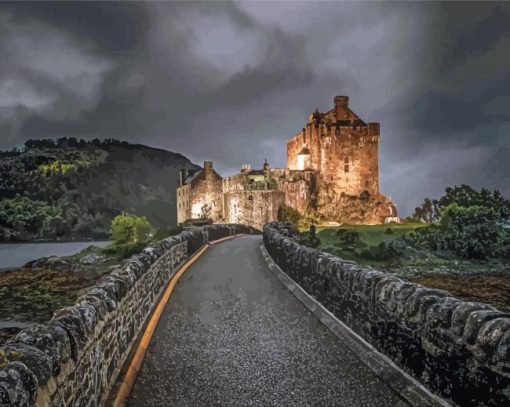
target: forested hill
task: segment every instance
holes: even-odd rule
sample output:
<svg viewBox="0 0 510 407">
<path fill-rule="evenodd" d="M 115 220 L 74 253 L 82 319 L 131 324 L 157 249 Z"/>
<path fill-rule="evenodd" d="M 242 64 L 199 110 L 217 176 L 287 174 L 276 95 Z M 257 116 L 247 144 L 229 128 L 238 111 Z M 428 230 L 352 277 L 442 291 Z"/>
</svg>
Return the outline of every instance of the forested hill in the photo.
<svg viewBox="0 0 510 407">
<path fill-rule="evenodd" d="M 111 219 L 124 210 L 140 216 L 146 216 L 153 226 L 174 226 L 176 222 L 176 189 L 180 168 L 199 169 L 181 154 L 110 139 L 87 141 L 62 138 L 55 140 L 31 140 L 26 142 L 24 149 L 0 152 L 0 241 L 69 240 L 108 238 Z"/>
</svg>

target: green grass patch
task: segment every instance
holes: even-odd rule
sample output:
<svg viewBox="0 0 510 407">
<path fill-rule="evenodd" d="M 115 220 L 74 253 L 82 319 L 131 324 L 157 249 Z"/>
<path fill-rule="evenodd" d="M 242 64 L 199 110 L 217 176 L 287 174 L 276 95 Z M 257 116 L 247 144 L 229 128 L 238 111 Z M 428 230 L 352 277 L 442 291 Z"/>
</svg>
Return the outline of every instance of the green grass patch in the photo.
<svg viewBox="0 0 510 407">
<path fill-rule="evenodd" d="M 427 224 L 415 223 L 409 223 L 407 224 L 370 225 L 345 225 L 338 227 L 331 227 L 317 228 L 318 236 L 325 245 L 333 245 L 338 242 L 338 231 L 341 230 L 356 231 L 360 236 L 360 241 L 369 246 L 374 246 L 384 242 L 389 243 L 389 242 L 401 239 L 405 234 L 413 231 L 418 228 L 427 227 Z M 387 233 L 388 228 L 393 233 Z"/>
</svg>

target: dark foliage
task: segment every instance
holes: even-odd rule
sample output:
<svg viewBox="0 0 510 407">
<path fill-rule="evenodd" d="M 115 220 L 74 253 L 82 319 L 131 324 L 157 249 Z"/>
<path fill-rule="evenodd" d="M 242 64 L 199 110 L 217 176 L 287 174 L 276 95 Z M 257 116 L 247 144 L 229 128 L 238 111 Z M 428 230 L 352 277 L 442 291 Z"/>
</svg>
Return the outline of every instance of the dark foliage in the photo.
<svg viewBox="0 0 510 407">
<path fill-rule="evenodd" d="M 153 226 L 175 225 L 175 189 L 177 185 L 178 171 L 182 168 L 199 169 L 182 155 L 162 150 L 111 139 L 86 141 L 73 138 L 28 140 L 23 150 L 7 151 L 0 154 L 0 241 L 27 241 L 41 239 L 57 239 L 62 240 L 107 238 L 111 220 L 122 211 L 127 211 L 147 218 Z"/>
<path fill-rule="evenodd" d="M 339 238 L 339 243 L 346 245 L 351 245 L 360 242 L 361 238 L 360 239 L 360 234 L 356 230 L 348 229 L 339 229 L 336 233 L 336 234 Z"/>
<path fill-rule="evenodd" d="M 500 220 L 508 219 L 510 216 L 510 201 L 505 199 L 498 190 L 491 191 L 482 187 L 481 191 L 477 191 L 468 185 L 462 184 L 463 185 L 446 188 L 444 195 L 437 200 L 426 198 L 421 206 L 416 208 L 413 217 L 421 222 L 432 223 L 440 220 L 443 212 L 449 205 L 456 204 L 462 207 L 480 206 L 493 209 L 498 213 Z"/>
<path fill-rule="evenodd" d="M 404 249 L 402 245 L 394 241 L 388 243 L 383 241 L 376 246 L 370 246 L 360 251 L 360 256 L 367 259 L 379 261 L 382 261 L 394 259 L 400 257 L 404 254 Z"/>
<path fill-rule="evenodd" d="M 297 226 L 302 218 L 301 214 L 295 209 L 291 207 L 287 206 L 280 206 L 278 210 L 278 215 L 277 213 L 278 221 L 290 223 Z"/>
<path fill-rule="evenodd" d="M 454 203 L 445 208 L 440 222 L 425 228 L 418 228 L 406 238 L 413 246 L 433 250 L 445 250 L 453 252 L 461 257 L 467 258 L 484 259 L 490 256 L 501 254 L 507 239 L 498 210 L 482 206 L 476 206 L 463 207 Z"/>
</svg>

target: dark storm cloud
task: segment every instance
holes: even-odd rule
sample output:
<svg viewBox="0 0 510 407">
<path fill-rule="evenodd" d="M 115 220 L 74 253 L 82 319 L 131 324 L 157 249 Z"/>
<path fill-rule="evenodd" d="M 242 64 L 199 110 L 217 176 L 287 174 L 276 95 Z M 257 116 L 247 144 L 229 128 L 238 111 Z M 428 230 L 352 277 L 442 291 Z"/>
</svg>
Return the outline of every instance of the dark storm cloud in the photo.
<svg viewBox="0 0 510 407">
<path fill-rule="evenodd" d="M 508 197 L 510 192 L 509 172 L 510 130 L 510 4 L 498 3 L 446 3 L 434 5 L 427 24 L 430 32 L 420 47 L 420 52 L 428 62 L 420 68 L 418 82 L 415 91 L 404 96 L 402 103 L 393 113 L 403 113 L 402 117 L 394 117 L 391 112 L 383 123 L 401 134 L 398 138 L 398 147 L 387 151 L 382 163 L 389 162 L 387 169 L 387 186 L 397 182 L 402 186 L 395 189 L 395 196 L 408 208 L 412 208 L 411 202 L 416 201 L 415 195 L 438 196 L 447 184 L 466 183 L 479 187 L 484 186 L 501 189 Z"/>
<path fill-rule="evenodd" d="M 352 108 L 367 121 L 380 121 L 382 126 L 380 161 L 382 189 L 396 200 L 403 214 L 407 214 L 423 196 L 440 194 L 446 185 L 461 182 L 498 187 L 510 196 L 509 172 L 510 90 L 510 5 L 499 3 L 297 3 L 282 2 L 206 3 L 117 3 L 0 3 L 0 147 L 10 147 L 32 137 L 115 137 L 182 152 L 196 162 L 211 158 L 222 172 L 231 172 L 247 161 L 257 167 L 266 156 L 273 165 L 285 166 L 285 142 L 303 126 L 309 113 L 316 108 L 327 110 L 335 94 L 349 94 Z"/>
<path fill-rule="evenodd" d="M 0 9 L 11 14 L 18 24 L 30 24 L 31 20 L 35 19 L 64 30 L 70 35 L 74 36 L 79 40 L 92 40 L 97 46 L 97 51 L 110 55 L 128 52 L 143 43 L 148 20 L 142 3 L 126 2 L 120 5 L 114 2 L 37 2 L 5 2 L 0 5 Z"/>
</svg>

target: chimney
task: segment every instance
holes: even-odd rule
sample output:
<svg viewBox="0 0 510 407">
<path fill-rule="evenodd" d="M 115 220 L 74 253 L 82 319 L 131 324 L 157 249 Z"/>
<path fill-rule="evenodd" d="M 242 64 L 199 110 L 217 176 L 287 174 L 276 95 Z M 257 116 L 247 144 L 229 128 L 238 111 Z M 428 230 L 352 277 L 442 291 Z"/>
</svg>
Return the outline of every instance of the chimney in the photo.
<svg viewBox="0 0 510 407">
<path fill-rule="evenodd" d="M 335 96 L 334 99 L 335 115 L 337 119 L 337 120 L 341 120 L 347 118 L 348 115 L 346 110 L 348 107 L 348 103 L 349 99 L 348 96 Z"/>
<path fill-rule="evenodd" d="M 241 170 L 241 174 L 245 174 L 249 172 L 250 172 L 251 169 L 250 164 L 243 164 Z"/>
<path fill-rule="evenodd" d="M 211 161 L 204 161 L 204 170 L 205 174 L 209 174 L 212 170 L 213 166 L 213 162 Z"/>
<path fill-rule="evenodd" d="M 187 175 L 187 170 L 185 169 L 181 169 L 179 172 L 179 186 L 183 186 L 184 185 L 184 181 Z"/>
</svg>

